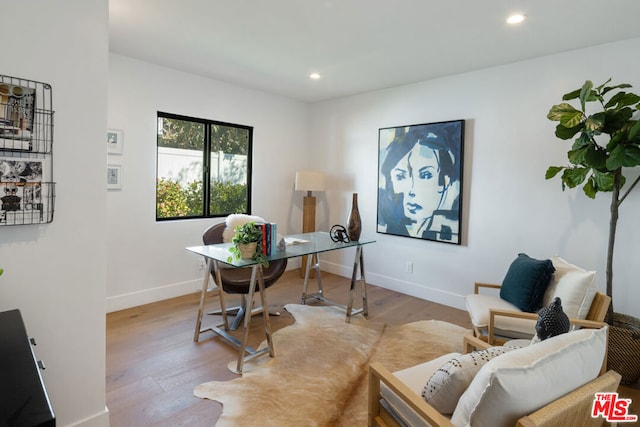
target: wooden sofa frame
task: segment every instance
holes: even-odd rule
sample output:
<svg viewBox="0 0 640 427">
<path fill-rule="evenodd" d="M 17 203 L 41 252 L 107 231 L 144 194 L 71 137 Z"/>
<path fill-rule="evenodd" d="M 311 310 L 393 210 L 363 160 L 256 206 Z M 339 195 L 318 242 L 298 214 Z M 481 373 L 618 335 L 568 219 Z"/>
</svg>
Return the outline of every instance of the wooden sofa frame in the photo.
<svg viewBox="0 0 640 427">
<path fill-rule="evenodd" d="M 490 309 L 490 316 L 487 334 L 486 334 L 474 327 L 473 332 L 475 336 L 494 345 L 500 345 L 509 340 L 495 336 L 495 316 L 508 316 L 522 318 L 528 318 L 537 319 L 537 313 L 533 313 L 517 312 L 508 310 Z M 586 320 L 597 322 L 603 322 L 607 314 L 611 301 L 610 297 L 598 291 L 594 295 L 592 303 L 585 319 Z M 488 283 L 474 282 L 474 293 L 478 294 L 481 288 L 500 289 L 502 285 Z M 534 317 L 527 317 L 528 313 Z M 525 316 L 519 316 L 519 314 L 525 314 Z M 583 327 L 594 327 L 586 325 Z M 490 336 L 494 338 L 489 339 Z"/>
<path fill-rule="evenodd" d="M 591 418 L 591 410 L 594 398 L 595 392 L 616 392 L 622 376 L 613 370 L 606 372 L 606 352 L 599 377 L 581 386 L 532 413 L 520 418 L 515 425 L 521 427 L 583 426 L 588 427 L 604 425 L 604 418 Z M 374 363 L 369 366 L 368 427 L 402 427 L 395 419 L 380 403 L 380 387 L 382 382 L 388 387 L 424 420 L 434 427 L 454 427 L 449 418 L 441 414 L 420 396 L 414 392 L 380 363 Z M 470 335 L 464 337 L 463 341 L 464 353 L 488 348 L 493 345 L 478 337 Z M 588 328 L 599 328 L 604 326 L 604 322 L 576 319 L 570 319 L 571 325 Z M 517 313 L 510 310 L 495 314 L 499 315 L 537 319 L 537 313 Z M 490 330 L 487 339 L 495 341 Z"/>
</svg>

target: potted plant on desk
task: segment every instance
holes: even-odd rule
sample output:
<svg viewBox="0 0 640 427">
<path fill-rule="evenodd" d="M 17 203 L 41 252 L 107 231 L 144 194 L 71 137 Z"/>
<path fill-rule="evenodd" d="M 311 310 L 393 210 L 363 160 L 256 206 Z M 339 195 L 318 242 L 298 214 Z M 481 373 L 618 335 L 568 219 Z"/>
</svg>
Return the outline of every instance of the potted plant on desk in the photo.
<svg viewBox="0 0 640 427">
<path fill-rule="evenodd" d="M 623 193 L 626 180 L 623 170 L 636 169 L 630 174 L 633 178 L 640 163 L 640 121 L 637 114 L 640 109 L 640 96 L 623 90 L 632 86 L 626 83 L 608 87 L 610 80 L 595 88 L 591 81 L 586 81 L 582 87 L 563 96 L 564 101 L 579 100 L 579 109 L 566 102 L 552 106 L 547 116 L 550 120 L 559 122 L 555 134 L 559 139 L 568 140 L 577 137 L 568 153 L 569 166 L 550 166 L 546 173 L 547 180 L 561 173 L 562 189 L 575 187 L 584 183 L 583 190 L 587 197 L 595 199 L 597 192 L 611 192 L 609 235 L 606 268 L 606 292 L 612 302 L 606 321 L 610 324 L 608 358 L 609 369 L 617 370 L 622 376 L 622 383 L 635 383 L 640 376 L 640 360 L 637 356 L 640 351 L 640 319 L 624 314 L 613 312 L 613 252 L 620 205 L 640 181 L 637 175 Z M 587 105 L 595 102 L 600 108 L 595 113 L 587 114 Z"/>
<path fill-rule="evenodd" d="M 268 267 L 269 264 L 266 257 L 262 252 L 262 231 L 260 227 L 253 222 L 248 222 L 242 225 L 236 226 L 231 248 L 229 250 L 232 254 L 227 261 L 243 259 L 251 259 L 261 263 L 263 267 Z"/>
</svg>

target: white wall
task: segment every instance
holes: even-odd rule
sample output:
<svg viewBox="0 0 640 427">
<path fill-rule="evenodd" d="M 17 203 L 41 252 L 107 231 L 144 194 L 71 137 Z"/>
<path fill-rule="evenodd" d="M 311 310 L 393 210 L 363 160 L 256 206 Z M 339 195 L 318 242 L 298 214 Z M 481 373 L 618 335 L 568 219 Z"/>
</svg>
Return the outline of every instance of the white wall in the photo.
<svg viewBox="0 0 640 427">
<path fill-rule="evenodd" d="M 112 311 L 195 291 L 201 287 L 202 276 L 201 259 L 185 250 L 187 246 L 200 245 L 202 232 L 210 225 L 223 219 L 172 221 L 155 222 L 156 136 L 156 112 L 160 111 L 195 117 L 253 126 L 253 186 L 252 209 L 254 213 L 279 224 L 279 233 L 300 233 L 302 195 L 292 190 L 296 168 L 309 168 L 313 159 L 305 153 L 309 143 L 308 105 L 299 102 L 179 72 L 111 53 L 109 60 L 109 127 L 124 130 L 124 152 L 123 156 L 109 155 L 109 163 L 123 164 L 123 191 L 109 191 L 107 199 L 108 256 L 107 279 L 108 310 Z M 297 260 L 290 263 L 291 267 L 300 266 Z"/>
<path fill-rule="evenodd" d="M 608 221 L 609 194 L 600 194 L 594 202 L 577 190 L 561 191 L 560 181 L 543 179 L 548 165 L 563 164 L 570 144 L 554 138 L 554 123 L 545 118 L 550 106 L 561 101 L 561 95 L 580 86 L 588 78 L 598 84 L 613 76 L 616 83 L 629 82 L 640 90 L 637 55 L 640 39 L 636 39 L 315 104 L 308 105 L 186 74 L 112 54 L 110 58 L 109 126 L 125 130 L 125 154 L 118 160 L 124 164 L 124 191 L 108 193 L 108 309 L 114 310 L 193 291 L 201 285 L 200 259 L 184 251 L 183 247 L 199 243 L 200 232 L 215 220 L 154 222 L 155 114 L 158 110 L 255 126 L 253 211 L 279 223 L 285 233 L 299 232 L 301 195 L 292 191 L 295 168 L 309 167 L 328 171 L 327 191 L 318 195 L 317 228 L 328 230 L 332 224 L 347 222 L 352 192 L 358 192 L 364 235 L 378 241 L 365 249 L 367 278 L 371 283 L 463 309 L 463 298 L 476 280 L 500 282 L 513 258 L 521 251 L 542 259 L 557 254 L 584 268 L 598 271 L 598 287 L 603 291 Z M 383 127 L 454 119 L 466 119 L 463 245 L 457 246 L 375 233 L 377 177 L 377 133 Z M 636 191 L 623 203 L 616 247 L 614 298 L 616 310 L 640 316 L 640 294 L 633 287 L 636 268 L 631 257 L 640 231 L 631 224 L 640 204 L 640 192 Z M 349 277 L 353 254 L 347 251 L 323 256 L 323 268 Z M 414 263 L 413 273 L 404 272 L 407 260 Z"/>
<path fill-rule="evenodd" d="M 0 58 L 0 73 L 48 83 L 52 86 L 54 116 L 53 177 L 56 182 L 55 216 L 52 224 L 0 227 L 0 266 L 6 270 L 0 281 L 0 310 L 20 308 L 28 331 L 38 342 L 35 352 L 48 368 L 42 372 L 57 419 L 57 425 L 108 426 L 108 414 L 105 407 L 106 192 L 105 179 L 105 137 L 107 106 L 108 5 L 106 0 L 59 0 L 54 2 L 23 0 L 2 3 L 0 38 L 11 46 Z"/>
<path fill-rule="evenodd" d="M 629 83 L 639 92 L 640 38 L 572 52 L 316 104 L 312 107 L 311 156 L 325 156 L 326 169 L 331 178 L 326 188 L 330 215 L 317 218 L 323 224 L 346 223 L 352 192 L 358 192 L 364 235 L 378 239 L 377 243 L 366 248 L 367 279 L 372 283 L 431 300 L 462 308 L 464 295 L 472 291 L 474 281 L 501 282 L 510 263 L 520 251 L 541 258 L 559 254 L 569 261 L 590 270 L 596 270 L 599 290 L 604 288 L 610 193 L 599 194 L 595 201 L 584 196 L 581 189 L 562 192 L 559 179 L 544 180 L 547 166 L 564 164 L 571 143 L 558 140 L 554 135 L 555 123 L 545 119 L 549 108 L 560 102 L 563 94 L 580 87 L 587 78 L 599 84 L 612 77 L 615 83 Z M 380 234 L 376 234 L 377 136 L 378 128 L 456 119 L 466 119 L 464 191 L 464 245 L 458 246 Z M 639 268 L 635 261 L 640 229 L 634 225 L 640 210 L 640 192 L 637 188 L 621 207 L 614 265 L 614 302 L 616 311 L 640 316 L 640 294 L 636 287 Z M 350 254 L 333 253 L 325 258 L 326 269 L 346 275 L 351 262 Z M 405 273 L 406 260 L 414 263 L 414 273 Z"/>
</svg>

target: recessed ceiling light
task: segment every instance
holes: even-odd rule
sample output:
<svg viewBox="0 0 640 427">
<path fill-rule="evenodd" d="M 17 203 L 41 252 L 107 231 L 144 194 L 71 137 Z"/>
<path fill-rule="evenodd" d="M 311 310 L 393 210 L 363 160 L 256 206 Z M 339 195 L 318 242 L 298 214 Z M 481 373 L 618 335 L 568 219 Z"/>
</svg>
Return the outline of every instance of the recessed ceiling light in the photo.
<svg viewBox="0 0 640 427">
<path fill-rule="evenodd" d="M 309 75 L 309 79 L 310 78 L 314 80 L 320 79 L 321 77 L 322 76 L 318 73 L 314 72 Z"/>
<path fill-rule="evenodd" d="M 525 16 L 521 14 L 516 14 L 509 16 L 507 19 L 507 23 L 512 25 L 521 23 L 522 22 L 525 20 Z"/>
</svg>

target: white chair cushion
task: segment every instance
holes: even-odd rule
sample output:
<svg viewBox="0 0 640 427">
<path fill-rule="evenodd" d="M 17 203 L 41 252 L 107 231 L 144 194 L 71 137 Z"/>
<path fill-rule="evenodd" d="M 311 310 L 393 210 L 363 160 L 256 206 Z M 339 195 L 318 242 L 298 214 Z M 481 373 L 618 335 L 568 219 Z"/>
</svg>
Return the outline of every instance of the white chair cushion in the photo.
<svg viewBox="0 0 640 427">
<path fill-rule="evenodd" d="M 416 395 L 420 395 L 426 379 L 431 377 L 434 372 L 445 363 L 455 357 L 462 355 L 459 353 L 449 353 L 427 362 L 404 369 L 393 373 L 399 380 L 410 388 Z M 390 410 L 405 423 L 410 426 L 423 427 L 430 425 L 418 416 L 418 414 L 384 384 L 381 384 L 380 393 L 382 397 L 388 405 Z"/>
<path fill-rule="evenodd" d="M 223 230 L 222 237 L 224 243 L 231 243 L 233 237 L 235 233 L 235 227 L 242 225 L 248 222 L 265 222 L 265 220 L 259 216 L 255 216 L 243 214 L 232 214 L 227 217 L 225 221 L 227 227 Z"/>
<path fill-rule="evenodd" d="M 552 302 L 554 297 L 560 297 L 562 303 L 563 311 L 571 318 L 585 319 L 591 306 L 596 292 L 595 281 L 596 271 L 588 271 L 569 263 L 560 257 L 556 256 L 551 258 L 553 264 L 556 270 L 547 289 L 543 298 L 543 305 L 547 306 Z"/>
<path fill-rule="evenodd" d="M 519 308 L 497 296 L 482 294 L 470 294 L 465 297 L 465 305 L 474 326 L 480 329 L 487 329 L 489 322 L 489 312 L 491 308 L 498 309 L 521 312 Z M 532 320 L 512 318 L 501 316 L 495 318 L 495 335 L 499 336 L 515 338 L 531 338 L 535 333 L 535 325 L 536 321 Z"/>
<path fill-rule="evenodd" d="M 495 427 L 515 425 L 517 419 L 536 410 L 597 377 L 601 369 L 607 347 L 607 327 L 600 329 L 584 329 L 559 335 L 529 346 L 511 351 L 490 361 L 481 368 L 469 387 L 461 397 L 451 419 L 452 423 L 457 426 L 488 426 Z"/>
<path fill-rule="evenodd" d="M 492 359 L 512 350 L 511 348 L 497 346 L 484 350 L 480 350 L 457 356 L 450 359 L 435 371 L 428 379 L 423 389 L 421 394 L 425 401 L 442 414 L 449 415 L 453 413 L 460 397 L 470 384 L 475 376 L 482 366 Z"/>
</svg>

